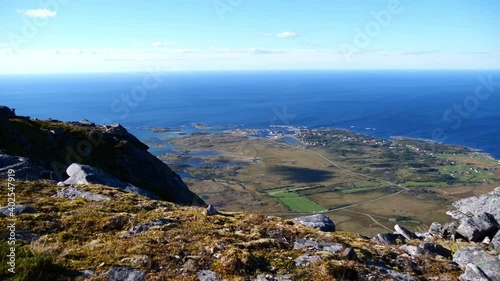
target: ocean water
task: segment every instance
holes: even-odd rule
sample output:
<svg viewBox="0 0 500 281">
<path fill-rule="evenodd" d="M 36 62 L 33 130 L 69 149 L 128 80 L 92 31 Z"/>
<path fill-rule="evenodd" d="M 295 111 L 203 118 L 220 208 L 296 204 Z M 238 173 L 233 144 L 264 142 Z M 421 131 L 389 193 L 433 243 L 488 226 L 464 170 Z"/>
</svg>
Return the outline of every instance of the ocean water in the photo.
<svg viewBox="0 0 500 281">
<path fill-rule="evenodd" d="M 343 128 L 378 137 L 404 136 L 466 146 L 482 150 L 500 159 L 500 71 L 289 71 L 275 72 L 199 72 L 167 73 L 39 75 L 0 76 L 0 104 L 15 108 L 18 115 L 27 115 L 41 119 L 50 118 L 66 121 L 75 121 L 86 119 L 98 123 L 120 123 L 142 138 L 152 137 L 153 133 L 137 129 L 142 126 L 163 127 L 186 130 L 194 122 L 222 128 L 232 128 L 236 127 L 265 129 L 272 125 L 304 126 L 309 128 L 328 127 Z"/>
</svg>

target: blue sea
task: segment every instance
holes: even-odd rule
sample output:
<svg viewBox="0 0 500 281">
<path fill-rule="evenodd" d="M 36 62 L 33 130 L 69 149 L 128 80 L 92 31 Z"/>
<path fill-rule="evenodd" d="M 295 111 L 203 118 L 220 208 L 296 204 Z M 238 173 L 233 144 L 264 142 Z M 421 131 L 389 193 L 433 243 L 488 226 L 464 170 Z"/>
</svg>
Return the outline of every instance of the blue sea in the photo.
<svg viewBox="0 0 500 281">
<path fill-rule="evenodd" d="M 84 74 L 0 76 L 0 104 L 15 108 L 18 115 L 27 115 L 42 119 L 51 118 L 66 121 L 75 121 L 86 119 L 98 123 L 120 123 L 144 139 L 149 135 L 139 127 L 162 127 L 185 130 L 194 122 L 222 128 L 251 128 L 266 129 L 273 125 L 305 126 L 309 128 L 328 127 L 349 129 L 361 133 L 379 137 L 404 136 L 466 146 L 484 151 L 500 159 L 500 71 L 291 71 L 243 72 L 188 72 L 166 73 Z"/>
</svg>

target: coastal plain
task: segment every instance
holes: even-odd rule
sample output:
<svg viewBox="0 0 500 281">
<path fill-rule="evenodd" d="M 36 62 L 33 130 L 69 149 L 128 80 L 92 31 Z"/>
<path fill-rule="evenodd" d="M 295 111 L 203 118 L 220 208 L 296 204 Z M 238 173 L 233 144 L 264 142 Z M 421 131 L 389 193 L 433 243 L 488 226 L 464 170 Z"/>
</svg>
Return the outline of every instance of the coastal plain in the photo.
<svg viewBox="0 0 500 281">
<path fill-rule="evenodd" d="M 462 198 L 489 192 L 497 186 L 500 178 L 498 161 L 483 153 L 464 147 L 433 143 L 428 141 L 402 138 L 380 139 L 343 130 L 331 129 L 292 129 L 273 131 L 266 137 L 254 137 L 256 130 L 236 130 L 214 133 L 197 133 L 168 140 L 170 144 L 178 148 L 178 153 L 165 154 L 158 157 L 177 170 L 182 170 L 187 176 L 183 178 L 190 188 L 206 202 L 226 211 L 244 211 L 275 215 L 288 218 L 300 215 L 321 212 L 332 218 L 341 231 L 358 231 L 368 235 L 391 229 L 396 222 L 415 230 L 425 229 L 433 222 L 448 222 L 446 211 L 452 208 L 451 203 Z"/>
</svg>

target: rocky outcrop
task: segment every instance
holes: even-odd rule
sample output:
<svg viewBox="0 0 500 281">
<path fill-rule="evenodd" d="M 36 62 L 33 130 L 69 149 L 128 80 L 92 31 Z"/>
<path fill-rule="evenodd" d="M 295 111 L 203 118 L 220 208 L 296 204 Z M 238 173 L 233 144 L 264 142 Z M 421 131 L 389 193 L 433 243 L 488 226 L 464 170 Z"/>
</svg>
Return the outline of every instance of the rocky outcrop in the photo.
<svg viewBox="0 0 500 281">
<path fill-rule="evenodd" d="M 335 225 L 333 221 L 328 217 L 322 214 L 315 214 L 317 215 L 306 216 L 294 218 L 293 220 L 298 222 L 306 226 L 320 230 L 326 232 L 334 232 L 335 230 Z"/>
<path fill-rule="evenodd" d="M 13 111 L 5 107 L 0 107 L 0 136 L 0 150 L 6 154 L 27 159 L 33 165 L 50 172 L 50 176 L 53 180 L 62 181 L 66 180 L 66 170 L 73 162 L 94 167 L 119 180 L 155 194 L 161 199 L 185 205 L 206 205 L 195 193 L 191 192 L 179 176 L 175 173 L 163 162 L 147 151 L 149 147 L 140 141 L 119 124 L 101 126 L 88 122 L 63 122 L 55 120 L 33 120 L 27 117 L 16 116 Z"/>
<path fill-rule="evenodd" d="M 160 220 L 151 221 L 134 227 L 128 231 L 121 235 L 121 237 L 127 237 L 141 233 L 146 231 L 153 227 L 156 227 L 161 226 L 169 224 L 173 224 L 175 223 L 173 220 L 169 219 L 158 219 Z"/>
<path fill-rule="evenodd" d="M 196 273 L 199 281 L 219 281 L 221 280 L 217 275 L 215 272 L 208 270 L 202 270 Z"/>
<path fill-rule="evenodd" d="M 297 239 L 294 244 L 294 249 L 297 249 L 308 248 L 316 250 L 327 251 L 332 253 L 336 253 L 341 251 L 343 249 L 343 245 L 338 243 L 332 243 L 320 242 L 313 240 Z"/>
</svg>

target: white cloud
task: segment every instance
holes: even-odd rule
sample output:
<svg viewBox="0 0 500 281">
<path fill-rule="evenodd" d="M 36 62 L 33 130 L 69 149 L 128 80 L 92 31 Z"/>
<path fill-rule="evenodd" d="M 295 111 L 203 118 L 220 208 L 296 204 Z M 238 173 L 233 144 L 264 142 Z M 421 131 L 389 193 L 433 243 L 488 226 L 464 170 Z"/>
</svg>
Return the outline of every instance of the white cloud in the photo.
<svg viewBox="0 0 500 281">
<path fill-rule="evenodd" d="M 287 31 L 283 32 L 276 34 L 276 37 L 279 38 L 291 38 L 298 37 L 299 35 L 298 33 L 291 31 Z"/>
<path fill-rule="evenodd" d="M 46 9 L 29 9 L 31 10 L 20 11 L 22 14 L 28 17 L 33 18 L 51 18 L 56 16 L 58 12 Z"/>
<path fill-rule="evenodd" d="M 154 42 L 150 45 L 153 47 L 160 47 L 171 46 L 176 45 L 176 42 L 169 41 L 165 41 L 161 42 L 162 41 L 156 41 L 158 42 Z"/>
</svg>

